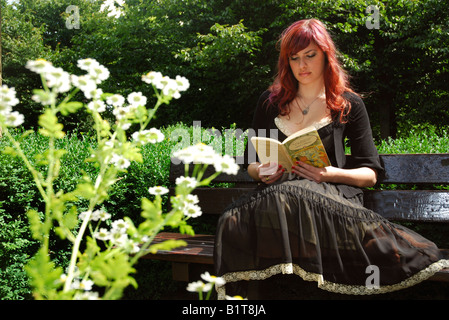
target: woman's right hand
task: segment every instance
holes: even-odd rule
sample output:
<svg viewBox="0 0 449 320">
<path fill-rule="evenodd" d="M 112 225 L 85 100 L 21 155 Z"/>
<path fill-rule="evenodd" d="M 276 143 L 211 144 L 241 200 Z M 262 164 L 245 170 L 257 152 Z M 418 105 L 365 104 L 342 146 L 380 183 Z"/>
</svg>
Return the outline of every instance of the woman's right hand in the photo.
<svg viewBox="0 0 449 320">
<path fill-rule="evenodd" d="M 286 170 L 276 163 L 270 162 L 272 163 L 267 163 L 258 165 L 257 169 L 256 169 L 258 177 L 263 183 L 267 184 L 271 184 L 279 180 L 282 176 L 285 171 Z"/>
</svg>

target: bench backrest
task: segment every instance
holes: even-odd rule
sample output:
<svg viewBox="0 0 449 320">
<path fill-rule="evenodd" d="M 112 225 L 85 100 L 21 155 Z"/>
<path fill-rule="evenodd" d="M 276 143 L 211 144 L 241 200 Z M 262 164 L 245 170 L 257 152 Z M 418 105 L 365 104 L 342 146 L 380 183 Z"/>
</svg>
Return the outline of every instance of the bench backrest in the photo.
<svg viewBox="0 0 449 320">
<path fill-rule="evenodd" d="M 427 221 L 432 222 L 449 222 L 449 154 L 385 154 L 380 156 L 385 169 L 385 175 L 379 178 L 378 187 L 364 191 L 365 206 L 391 220 Z M 196 192 L 200 198 L 200 205 L 205 213 L 218 214 L 230 203 L 238 197 L 248 191 L 248 187 L 254 187 L 255 183 L 243 169 L 236 176 L 222 174 L 213 181 L 215 182 L 236 184 L 231 188 L 209 188 L 205 190 L 197 190 Z M 170 172 L 170 181 L 174 182 L 176 178 L 184 174 L 184 165 L 172 165 Z M 210 166 L 205 176 L 213 172 L 214 167 Z M 435 190 L 432 185 L 446 185 Z M 387 190 L 389 185 L 401 185 L 393 186 L 391 190 Z"/>
</svg>

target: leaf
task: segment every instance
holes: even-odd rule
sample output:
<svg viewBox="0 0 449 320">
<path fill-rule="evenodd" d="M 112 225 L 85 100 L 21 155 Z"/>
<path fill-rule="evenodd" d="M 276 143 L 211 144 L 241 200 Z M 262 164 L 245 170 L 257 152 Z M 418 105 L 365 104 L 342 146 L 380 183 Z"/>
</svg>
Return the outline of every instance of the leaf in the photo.
<svg viewBox="0 0 449 320">
<path fill-rule="evenodd" d="M 33 287 L 33 291 L 35 298 L 40 299 L 54 299 L 57 295 L 57 290 L 62 284 L 59 280 L 62 274 L 62 267 L 56 267 L 49 257 L 48 253 L 44 248 L 40 248 L 36 255 L 29 262 L 25 267 L 25 269 L 29 275 L 31 284 Z"/>
<path fill-rule="evenodd" d="M 63 125 L 59 123 L 57 118 L 56 115 L 54 115 L 50 109 L 46 109 L 44 113 L 45 114 L 40 115 L 39 118 L 38 124 L 42 127 L 39 131 L 42 135 L 49 137 L 54 137 L 59 139 L 63 138 L 66 134 L 61 130 L 63 129 Z"/>
<path fill-rule="evenodd" d="M 27 216 L 29 221 L 31 233 L 32 233 L 32 237 L 37 240 L 43 240 L 43 237 L 45 233 L 45 230 L 44 225 L 41 221 L 39 214 L 36 210 L 30 210 L 27 212 Z"/>
<path fill-rule="evenodd" d="M 78 110 L 79 109 L 83 107 L 83 103 L 75 101 L 71 102 L 63 103 L 60 105 L 59 104 L 59 109 L 62 115 L 66 116 L 68 114 L 77 112 Z"/>
<path fill-rule="evenodd" d="M 146 198 L 142 198 L 142 210 L 143 210 L 141 214 L 143 218 L 149 219 L 152 220 L 162 220 L 161 215 L 162 212 L 160 207 L 158 207 L 152 202 Z"/>
<path fill-rule="evenodd" d="M 64 215 L 62 220 L 65 227 L 71 230 L 77 227 L 79 221 L 78 218 L 78 211 L 76 206 L 73 206 L 69 211 L 69 212 Z"/>
</svg>

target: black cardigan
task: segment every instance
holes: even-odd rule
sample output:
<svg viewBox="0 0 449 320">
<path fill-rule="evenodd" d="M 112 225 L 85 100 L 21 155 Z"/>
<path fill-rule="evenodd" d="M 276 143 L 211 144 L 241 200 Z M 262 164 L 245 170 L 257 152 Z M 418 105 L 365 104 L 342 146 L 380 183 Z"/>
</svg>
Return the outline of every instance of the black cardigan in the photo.
<svg viewBox="0 0 449 320">
<path fill-rule="evenodd" d="M 364 103 L 360 97 L 352 93 L 346 92 L 343 97 L 351 103 L 351 110 L 345 123 L 340 123 L 337 119 L 332 122 L 336 164 L 337 167 L 347 169 L 364 167 L 368 167 L 376 170 L 378 176 L 383 174 L 384 170 L 381 164 L 377 150 L 374 144 L 370 122 L 366 108 Z M 254 114 L 251 131 L 257 135 L 259 131 L 265 129 L 267 133 L 271 130 L 277 130 L 279 140 L 282 141 L 287 137 L 275 126 L 274 120 L 279 114 L 279 110 L 277 106 L 269 105 L 268 99 L 270 91 L 265 91 L 260 97 Z M 360 195 L 362 191 L 351 186 L 339 185 L 339 188 L 347 198 L 351 198 L 356 195 Z M 248 154 L 249 150 L 255 153 L 254 147 L 248 142 L 245 153 L 244 168 L 248 167 Z M 347 137 L 351 148 L 351 156 L 350 158 L 345 155 L 345 146 L 344 144 Z"/>
</svg>

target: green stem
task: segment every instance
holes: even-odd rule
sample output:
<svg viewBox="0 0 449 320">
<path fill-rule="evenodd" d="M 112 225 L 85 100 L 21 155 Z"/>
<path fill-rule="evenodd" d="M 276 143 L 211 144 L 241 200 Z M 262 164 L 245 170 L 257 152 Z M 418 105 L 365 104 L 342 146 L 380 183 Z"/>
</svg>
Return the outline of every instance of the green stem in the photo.
<svg viewBox="0 0 449 320">
<path fill-rule="evenodd" d="M 47 202 L 47 196 L 42 183 L 40 179 L 38 171 L 34 168 L 25 155 L 22 150 L 19 143 L 13 138 L 7 127 L 4 127 L 4 133 L 12 143 L 16 151 L 20 157 L 24 162 L 27 168 L 31 173 L 33 177 L 35 183 L 39 191 L 45 202 Z"/>
</svg>

